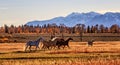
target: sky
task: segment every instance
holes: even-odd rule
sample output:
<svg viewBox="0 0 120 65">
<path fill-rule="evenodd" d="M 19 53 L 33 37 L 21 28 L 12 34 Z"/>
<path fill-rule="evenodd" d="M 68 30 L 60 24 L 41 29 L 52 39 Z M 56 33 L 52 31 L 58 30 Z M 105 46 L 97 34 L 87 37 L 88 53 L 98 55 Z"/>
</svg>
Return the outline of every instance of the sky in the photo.
<svg viewBox="0 0 120 65">
<path fill-rule="evenodd" d="M 16 26 L 24 24 L 30 21 L 37 20 L 47 20 L 55 17 L 62 16 L 66 16 L 73 12 L 83 13 L 84 11 L 84 13 L 93 11 L 96 12 L 100 13 L 111 12 L 120 12 L 120 0 L 0 0 L 0 26 L 4 26 L 4 24 L 10 25 L 14 25 Z"/>
</svg>

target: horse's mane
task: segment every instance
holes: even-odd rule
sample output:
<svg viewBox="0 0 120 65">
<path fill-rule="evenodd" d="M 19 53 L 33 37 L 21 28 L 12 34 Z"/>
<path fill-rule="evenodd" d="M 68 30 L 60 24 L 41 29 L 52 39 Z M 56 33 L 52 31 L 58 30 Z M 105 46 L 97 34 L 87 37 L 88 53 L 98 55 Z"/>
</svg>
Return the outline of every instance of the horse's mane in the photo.
<svg viewBox="0 0 120 65">
<path fill-rule="evenodd" d="M 58 37 L 55 37 L 51 39 L 51 41 L 55 41 Z"/>
</svg>

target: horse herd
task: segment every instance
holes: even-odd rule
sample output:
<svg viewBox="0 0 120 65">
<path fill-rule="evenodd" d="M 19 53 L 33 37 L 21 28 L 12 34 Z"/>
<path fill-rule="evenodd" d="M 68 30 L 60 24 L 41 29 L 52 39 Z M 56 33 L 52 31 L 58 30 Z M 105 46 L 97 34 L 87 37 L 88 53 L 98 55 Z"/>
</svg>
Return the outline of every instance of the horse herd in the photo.
<svg viewBox="0 0 120 65">
<path fill-rule="evenodd" d="M 55 37 L 48 41 L 46 40 L 42 37 L 38 38 L 37 40 L 33 41 L 28 41 L 25 46 L 25 52 L 29 46 L 29 50 L 31 51 L 31 47 L 33 46 L 37 47 L 35 49 L 36 51 L 38 47 L 40 50 L 39 43 L 42 42 L 41 45 L 42 43 L 42 48 L 40 48 L 44 50 L 47 49 L 56 49 L 57 48 L 58 49 L 63 48 L 64 49 L 66 47 L 70 48 L 69 45 L 69 41 L 72 40 L 73 40 L 73 38 L 69 38 L 66 40 L 65 40 L 62 38 Z M 95 40 L 90 40 L 92 41 L 88 41 L 88 46 L 92 46 L 94 41 Z"/>
<path fill-rule="evenodd" d="M 71 38 L 67 38 L 69 39 L 65 40 L 62 38 L 55 37 L 52 39 L 48 41 L 46 40 L 42 37 L 40 37 L 40 38 L 34 41 L 29 41 L 26 43 L 25 50 L 26 51 L 29 46 L 29 50 L 31 51 L 31 47 L 33 46 L 37 47 L 34 49 L 37 50 L 37 48 L 41 48 L 39 47 L 39 43 L 42 42 L 42 48 L 40 49 L 45 49 L 43 50 L 48 49 L 52 49 L 59 48 L 57 49 L 63 48 L 63 50 L 66 46 L 70 48 L 68 43 L 69 43 L 70 40 L 74 40 Z"/>
</svg>

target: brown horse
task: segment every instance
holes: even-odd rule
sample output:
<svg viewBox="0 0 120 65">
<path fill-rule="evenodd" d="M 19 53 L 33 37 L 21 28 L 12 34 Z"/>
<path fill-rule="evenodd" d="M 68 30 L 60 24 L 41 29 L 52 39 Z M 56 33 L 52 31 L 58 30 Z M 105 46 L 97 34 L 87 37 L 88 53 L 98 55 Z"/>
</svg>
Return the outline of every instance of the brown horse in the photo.
<svg viewBox="0 0 120 65">
<path fill-rule="evenodd" d="M 56 42 L 56 44 L 58 47 L 59 50 L 61 46 L 62 47 L 63 45 L 63 49 L 64 49 L 66 45 L 69 49 L 70 48 L 69 45 L 69 41 L 74 39 L 70 38 L 66 39 L 68 40 L 61 39 Z"/>
<path fill-rule="evenodd" d="M 48 41 L 44 40 L 43 43 L 42 49 L 51 49 L 56 47 L 56 43 L 58 39 L 56 38 L 58 37 L 54 38 L 53 39 Z"/>
<path fill-rule="evenodd" d="M 93 46 L 94 39 L 93 41 L 93 39 L 88 41 L 88 46 Z"/>
</svg>

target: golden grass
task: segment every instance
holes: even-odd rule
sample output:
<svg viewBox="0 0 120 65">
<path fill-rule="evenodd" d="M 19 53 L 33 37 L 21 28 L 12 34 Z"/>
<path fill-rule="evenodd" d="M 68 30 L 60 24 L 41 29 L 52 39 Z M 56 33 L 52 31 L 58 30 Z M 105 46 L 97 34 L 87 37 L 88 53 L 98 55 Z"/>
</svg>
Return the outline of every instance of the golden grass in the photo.
<svg viewBox="0 0 120 65">
<path fill-rule="evenodd" d="M 89 53 L 85 54 L 87 53 L 73 54 L 74 53 L 70 54 L 47 54 L 42 51 L 43 52 L 39 51 L 36 51 L 38 52 L 30 53 L 20 53 L 22 52 L 18 53 L 12 53 L 0 54 L 0 65 L 119 65 L 120 63 L 120 57 L 119 53 L 114 53 L 116 54 L 110 53 Z"/>
<path fill-rule="evenodd" d="M 92 47 L 88 47 L 86 43 L 88 42 L 70 42 L 70 49 L 67 48 L 58 50 L 59 49 L 47 50 L 45 51 L 41 50 L 29 52 L 30 51 L 24 52 L 24 49 L 25 43 L 6 43 L 0 44 L 0 65 L 119 65 L 120 63 L 120 41 L 105 42 L 99 41 L 98 42 L 94 42 L 94 45 Z"/>
<path fill-rule="evenodd" d="M 65 50 L 56 50 L 59 51 L 64 51 L 68 52 L 66 51 L 80 52 L 113 52 L 117 53 L 120 52 L 120 41 L 107 42 L 103 42 L 99 41 L 98 42 L 94 42 L 94 45 L 92 47 L 88 47 L 87 42 L 70 42 L 70 46 L 71 48 L 70 49 L 66 48 Z M 25 45 L 25 43 L 1 43 L 0 46 L 0 52 L 9 52 L 20 51 L 24 51 Z M 55 51 L 54 49 L 53 52 Z"/>
<path fill-rule="evenodd" d="M 42 59 L 36 59 L 32 60 L 34 59 L 30 60 L 32 59 L 29 59 L 25 60 L 8 60 L 0 61 L 2 63 L 0 65 L 119 65 L 120 64 L 120 60 L 119 59 L 113 60 L 100 59 L 98 60 L 87 60 L 87 63 L 86 60 L 82 59 L 60 59 L 54 60 L 56 59 L 49 59 L 51 60 L 47 59 L 48 60 L 44 59 L 46 60 Z"/>
<path fill-rule="evenodd" d="M 0 52 L 8 52 L 19 51 L 23 51 L 25 44 L 23 43 L 1 43 L 0 46 Z"/>
</svg>

